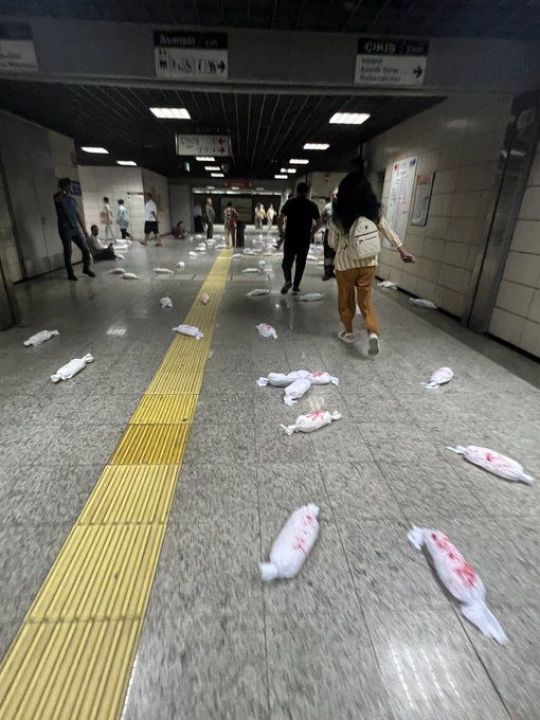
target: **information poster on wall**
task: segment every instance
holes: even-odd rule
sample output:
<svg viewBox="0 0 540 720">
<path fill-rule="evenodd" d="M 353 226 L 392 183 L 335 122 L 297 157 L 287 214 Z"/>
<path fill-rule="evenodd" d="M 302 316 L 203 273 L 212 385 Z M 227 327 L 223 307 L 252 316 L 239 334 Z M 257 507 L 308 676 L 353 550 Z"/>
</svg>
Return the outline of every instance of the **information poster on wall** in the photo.
<svg viewBox="0 0 540 720">
<path fill-rule="evenodd" d="M 420 226 L 426 226 L 428 218 L 431 197 L 434 177 L 434 173 L 417 176 L 415 193 L 411 221 L 411 225 Z"/>
<path fill-rule="evenodd" d="M 411 157 L 394 163 L 392 173 L 390 191 L 386 216 L 387 221 L 402 241 L 404 241 L 408 223 L 411 207 L 417 162 L 416 157 Z"/>
</svg>

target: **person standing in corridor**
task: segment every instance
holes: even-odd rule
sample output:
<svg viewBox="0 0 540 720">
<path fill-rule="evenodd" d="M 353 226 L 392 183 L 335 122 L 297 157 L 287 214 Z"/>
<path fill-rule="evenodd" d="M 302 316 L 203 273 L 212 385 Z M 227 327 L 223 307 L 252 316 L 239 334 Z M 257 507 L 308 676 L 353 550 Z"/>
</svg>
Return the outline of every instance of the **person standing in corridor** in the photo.
<svg viewBox="0 0 540 720">
<path fill-rule="evenodd" d="M 236 230 L 238 218 L 238 215 L 231 201 L 229 201 L 224 212 L 224 217 L 225 239 L 227 247 L 236 247 Z"/>
<path fill-rule="evenodd" d="M 207 227 L 207 239 L 213 239 L 213 228 L 215 221 L 215 211 L 213 205 L 212 198 L 208 197 L 204 213 L 204 217 Z"/>
<path fill-rule="evenodd" d="M 321 225 L 320 213 L 317 205 L 308 198 L 309 190 L 307 183 L 302 182 L 297 185 L 296 197 L 287 200 L 280 213 L 278 220 L 278 225 L 280 237 L 280 244 L 284 240 L 284 257 L 282 265 L 285 282 L 281 290 L 281 294 L 287 294 L 292 285 L 292 294 L 298 294 L 305 267 L 313 230 Z M 296 264 L 295 268 L 294 285 L 292 281 L 292 267 L 294 262 Z"/>
<path fill-rule="evenodd" d="M 129 215 L 123 199 L 119 199 L 118 201 L 117 223 L 120 230 L 122 239 L 126 239 L 131 237 L 131 235 L 128 231 L 129 223 Z"/>
<path fill-rule="evenodd" d="M 70 178 L 61 178 L 58 183 L 58 192 L 53 196 L 58 222 L 58 228 L 64 251 L 64 260 L 69 281 L 77 281 L 71 262 L 72 248 L 72 243 L 75 243 L 82 253 L 83 267 L 83 272 L 90 277 L 95 277 L 95 273 L 90 269 L 91 257 L 86 240 L 88 233 L 78 210 L 76 201 L 71 192 L 72 186 Z"/>
<path fill-rule="evenodd" d="M 108 197 L 103 197 L 103 207 L 101 213 L 101 221 L 104 226 L 104 235 L 105 239 L 110 239 L 114 240 L 113 223 L 113 216 Z"/>
<path fill-rule="evenodd" d="M 145 192 L 144 195 L 145 200 L 144 211 L 144 218 L 145 222 L 144 227 L 144 241 L 140 241 L 143 245 L 147 245 L 150 234 L 153 234 L 156 241 L 156 247 L 161 247 L 162 245 L 159 233 L 159 227 L 157 210 L 157 206 L 150 192 Z"/>
</svg>

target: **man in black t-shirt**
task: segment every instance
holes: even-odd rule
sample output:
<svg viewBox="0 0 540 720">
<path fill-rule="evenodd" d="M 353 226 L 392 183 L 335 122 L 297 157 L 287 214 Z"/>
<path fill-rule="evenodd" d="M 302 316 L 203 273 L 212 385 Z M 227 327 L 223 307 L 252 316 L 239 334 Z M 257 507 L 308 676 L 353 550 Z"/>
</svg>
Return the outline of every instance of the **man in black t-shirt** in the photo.
<svg viewBox="0 0 540 720">
<path fill-rule="evenodd" d="M 313 229 L 321 224 L 319 209 L 315 203 L 308 199 L 309 188 L 306 183 L 298 183 L 296 197 L 288 200 L 281 210 L 278 220 L 280 239 L 284 239 L 284 257 L 282 265 L 285 282 L 280 293 L 286 294 L 291 287 L 293 294 L 298 294 L 300 290 L 300 285 L 305 268 L 312 233 Z M 292 282 L 292 266 L 296 260 L 294 284 Z M 285 217 L 286 221 L 285 230 L 283 229 Z"/>
</svg>

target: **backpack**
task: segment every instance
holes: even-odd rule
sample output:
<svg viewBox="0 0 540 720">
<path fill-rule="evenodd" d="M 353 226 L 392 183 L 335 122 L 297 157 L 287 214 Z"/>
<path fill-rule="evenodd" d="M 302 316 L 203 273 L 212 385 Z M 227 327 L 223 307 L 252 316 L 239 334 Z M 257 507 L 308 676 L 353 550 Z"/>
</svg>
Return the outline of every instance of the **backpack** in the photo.
<svg viewBox="0 0 540 720">
<path fill-rule="evenodd" d="M 376 224 L 371 220 L 365 217 L 359 217 L 350 229 L 347 242 L 347 246 L 352 250 L 357 258 L 361 260 L 373 257 L 378 255 L 381 249 L 381 244 L 379 230 Z"/>
</svg>

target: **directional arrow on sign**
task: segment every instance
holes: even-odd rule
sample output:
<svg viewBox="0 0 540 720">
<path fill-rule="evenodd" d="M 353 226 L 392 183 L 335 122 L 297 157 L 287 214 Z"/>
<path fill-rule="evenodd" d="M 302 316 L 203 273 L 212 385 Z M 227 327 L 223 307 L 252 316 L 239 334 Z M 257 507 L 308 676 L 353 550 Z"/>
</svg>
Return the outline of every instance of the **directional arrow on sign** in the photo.
<svg viewBox="0 0 540 720">
<path fill-rule="evenodd" d="M 413 74 L 415 75 L 417 79 L 421 77 L 423 73 L 423 70 L 421 66 L 419 65 L 413 70 Z"/>
<path fill-rule="evenodd" d="M 222 60 L 221 62 L 217 64 L 217 67 L 222 74 L 225 71 L 226 67 L 225 63 Z"/>
</svg>

